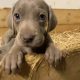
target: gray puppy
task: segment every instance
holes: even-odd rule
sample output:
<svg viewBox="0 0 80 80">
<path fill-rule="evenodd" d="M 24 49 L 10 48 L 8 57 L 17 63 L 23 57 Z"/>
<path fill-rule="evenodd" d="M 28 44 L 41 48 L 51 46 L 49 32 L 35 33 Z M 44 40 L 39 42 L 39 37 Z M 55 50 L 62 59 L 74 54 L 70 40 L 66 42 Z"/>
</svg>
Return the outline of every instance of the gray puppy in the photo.
<svg viewBox="0 0 80 80">
<path fill-rule="evenodd" d="M 62 56 L 62 54 L 54 45 L 54 44 L 51 39 L 49 35 L 48 36 L 48 32 L 49 32 L 54 29 L 57 23 L 56 18 L 51 8 L 42 0 L 19 0 L 14 6 L 12 10 L 10 15 L 9 16 L 9 29 L 5 36 L 4 36 L 3 40 L 2 49 L 1 47 L 2 53 L 6 53 L 8 54 L 4 54 L 1 60 L 1 64 L 3 68 L 9 72 L 11 71 L 14 72 L 18 66 L 19 68 L 22 62 L 23 54 L 27 52 L 28 54 L 33 53 L 31 54 L 36 53 L 45 53 L 45 57 L 48 61 L 50 65 L 52 65 L 54 61 L 56 65 L 58 63 Z"/>
</svg>

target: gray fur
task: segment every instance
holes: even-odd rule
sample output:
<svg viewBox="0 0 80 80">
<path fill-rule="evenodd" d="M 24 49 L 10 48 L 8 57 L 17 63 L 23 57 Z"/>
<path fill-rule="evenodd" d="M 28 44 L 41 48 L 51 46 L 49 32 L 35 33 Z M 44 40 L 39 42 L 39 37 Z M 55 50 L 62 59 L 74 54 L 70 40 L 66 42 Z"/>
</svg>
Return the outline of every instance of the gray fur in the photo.
<svg viewBox="0 0 80 80">
<path fill-rule="evenodd" d="M 3 44 L 1 44 L 5 47 L 2 47 L 4 51 L 1 52 L 5 53 L 2 59 L 2 65 L 4 66 L 5 70 L 7 70 L 10 74 L 10 69 L 13 73 L 16 69 L 18 65 L 19 68 L 20 66 L 21 65 L 24 52 L 29 54 L 30 53 L 45 53 L 45 57 L 48 61 L 52 66 L 53 62 L 54 62 L 58 63 L 57 62 L 62 56 L 62 55 L 58 49 L 54 46 L 54 44 L 51 39 L 49 35 L 48 36 L 48 32 L 49 32 L 55 28 L 57 23 L 56 17 L 55 16 L 51 8 L 42 0 L 19 0 L 14 6 L 10 14 L 8 24 L 9 22 L 9 29 L 5 36 L 4 36 L 3 40 Z M 18 13 L 20 17 L 20 19 L 16 19 L 15 14 Z M 11 41 L 11 40 L 13 40 L 12 44 Z M 44 20 L 45 18 L 45 22 Z M 7 48 L 8 46 L 8 50 Z M 7 50 L 7 54 L 6 52 Z M 5 65 L 4 63 L 5 61 Z M 10 45 L 11 44 L 13 45 Z"/>
</svg>

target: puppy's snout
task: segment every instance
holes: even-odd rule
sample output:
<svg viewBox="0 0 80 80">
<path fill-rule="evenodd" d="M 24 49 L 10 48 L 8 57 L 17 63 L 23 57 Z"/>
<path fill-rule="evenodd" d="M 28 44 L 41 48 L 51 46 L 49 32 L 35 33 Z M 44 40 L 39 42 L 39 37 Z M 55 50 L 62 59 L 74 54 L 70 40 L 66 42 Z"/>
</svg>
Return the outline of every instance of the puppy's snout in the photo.
<svg viewBox="0 0 80 80">
<path fill-rule="evenodd" d="M 23 37 L 24 42 L 29 43 L 33 41 L 35 37 L 35 35 L 28 35 Z"/>
</svg>

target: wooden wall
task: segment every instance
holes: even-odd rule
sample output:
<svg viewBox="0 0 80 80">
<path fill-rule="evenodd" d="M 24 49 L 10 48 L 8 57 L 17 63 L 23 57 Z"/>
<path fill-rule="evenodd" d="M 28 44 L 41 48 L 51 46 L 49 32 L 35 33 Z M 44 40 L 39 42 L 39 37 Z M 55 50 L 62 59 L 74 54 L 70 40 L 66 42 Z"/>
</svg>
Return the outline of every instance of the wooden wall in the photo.
<svg viewBox="0 0 80 80">
<path fill-rule="evenodd" d="M 80 10 L 78 9 L 55 9 L 54 12 L 56 15 L 58 22 L 58 24 L 55 30 L 55 31 L 60 32 L 64 32 L 62 31 L 68 30 L 79 29 L 80 31 Z M 8 8 L 3 8 L 5 9 L 0 9 L 0 30 L 1 36 L 7 28 L 7 17 L 10 11 L 10 9 Z M 2 30 L 3 30 L 3 31 L 2 32 Z"/>
<path fill-rule="evenodd" d="M 72 30 L 77 29 L 78 30 L 79 29 L 80 31 L 80 9 L 57 9 L 53 11 L 55 12 L 58 22 L 58 26 L 57 24 L 56 31 L 58 32 L 62 32 L 66 30 Z"/>
</svg>

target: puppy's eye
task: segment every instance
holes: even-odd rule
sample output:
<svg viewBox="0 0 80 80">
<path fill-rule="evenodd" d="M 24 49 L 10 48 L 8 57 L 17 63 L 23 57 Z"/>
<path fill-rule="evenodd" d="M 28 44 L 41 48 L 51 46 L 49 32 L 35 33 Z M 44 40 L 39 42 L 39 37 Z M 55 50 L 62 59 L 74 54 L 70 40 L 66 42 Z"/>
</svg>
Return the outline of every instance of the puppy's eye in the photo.
<svg viewBox="0 0 80 80">
<path fill-rule="evenodd" d="M 41 22 L 47 21 L 46 20 L 46 16 L 44 14 L 40 14 L 39 18 Z"/>
<path fill-rule="evenodd" d="M 15 13 L 14 16 L 18 21 L 20 18 L 20 17 L 19 13 Z"/>
</svg>

